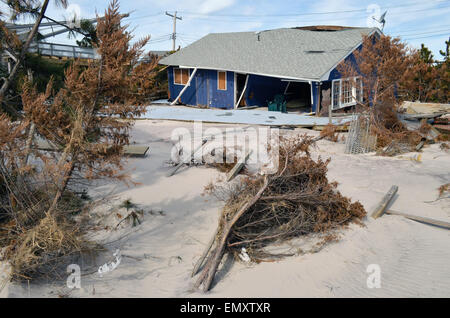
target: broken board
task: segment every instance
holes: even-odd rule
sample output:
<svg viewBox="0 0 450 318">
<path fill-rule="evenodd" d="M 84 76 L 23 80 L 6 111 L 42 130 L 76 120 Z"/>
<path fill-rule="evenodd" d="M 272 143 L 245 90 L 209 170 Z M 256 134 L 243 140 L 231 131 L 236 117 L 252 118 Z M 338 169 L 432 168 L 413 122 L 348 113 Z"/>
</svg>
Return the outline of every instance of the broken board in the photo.
<svg viewBox="0 0 450 318">
<path fill-rule="evenodd" d="M 387 207 L 394 197 L 398 191 L 398 186 L 393 185 L 395 186 L 392 186 L 388 193 L 385 195 L 372 214 L 372 218 L 376 219 L 382 216 L 385 212 L 387 208 Z"/>
<path fill-rule="evenodd" d="M 252 151 L 248 151 L 243 161 L 239 161 L 233 168 L 229 173 L 227 177 L 227 182 L 228 182 L 234 179 L 238 173 L 242 170 L 251 154 L 252 154 Z"/>
<path fill-rule="evenodd" d="M 124 155 L 124 156 L 145 157 L 150 147 L 146 146 L 141 146 L 129 145 L 123 147 Z M 45 140 L 35 140 L 35 148 L 39 150 L 46 151 L 59 151 L 58 147 L 55 145 Z"/>
<path fill-rule="evenodd" d="M 438 227 L 450 230 L 450 223 L 442 221 L 440 221 L 424 217 L 416 216 L 403 213 L 391 210 L 390 210 L 386 212 L 386 214 L 391 215 L 402 216 L 408 219 L 416 221 L 421 223 Z"/>
</svg>

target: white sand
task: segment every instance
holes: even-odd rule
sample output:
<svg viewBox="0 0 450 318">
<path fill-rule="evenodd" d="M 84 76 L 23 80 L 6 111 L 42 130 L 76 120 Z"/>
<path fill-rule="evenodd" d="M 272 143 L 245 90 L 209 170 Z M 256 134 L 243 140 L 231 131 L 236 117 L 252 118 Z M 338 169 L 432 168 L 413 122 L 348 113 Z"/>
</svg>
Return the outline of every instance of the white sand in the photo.
<svg viewBox="0 0 450 318">
<path fill-rule="evenodd" d="M 3 291 L 2 296 L 16 297 L 31 296 L 52 297 L 67 293 L 73 297 L 204 297 L 203 293 L 190 291 L 194 280 L 190 276 L 193 266 L 216 228 L 221 204 L 211 197 L 202 197 L 203 187 L 220 175 L 215 169 L 202 167 L 182 168 L 174 177 L 166 178 L 169 168 L 164 162 L 169 159 L 172 145 L 170 139 L 172 129 L 182 126 L 192 129 L 192 124 L 166 121 L 137 121 L 132 140 L 137 144 L 151 146 L 148 157 L 130 159 L 127 166 L 134 181 L 139 182 L 138 186 L 128 188 L 121 184 L 99 184 L 89 190 L 92 197 L 98 198 L 112 191 L 117 195 L 92 213 L 92 222 L 114 226 L 120 221 L 116 213 L 126 214 L 123 209 L 119 211 L 115 207 L 123 200 L 129 198 L 147 211 L 153 210 L 155 214 L 145 213 L 143 225 L 133 228 L 126 223 L 116 231 L 102 230 L 92 235 L 100 242 L 113 242 L 105 246 L 110 250 L 97 260 L 98 266 L 111 258 L 116 248 L 120 248 L 124 257 L 118 268 L 102 277 L 95 274 L 82 277 L 81 290 L 68 291 L 64 282 L 26 286 L 10 285 Z M 365 227 L 353 225 L 342 231 L 342 239 L 317 253 L 287 258 L 279 262 L 248 265 L 226 260 L 214 288 L 207 296 L 222 297 L 450 297 L 450 231 L 425 225 L 396 216 L 385 216 L 377 220 L 367 219 Z M 399 186 L 398 196 L 392 206 L 393 210 L 450 222 L 450 199 L 427 203 L 437 198 L 439 185 L 450 182 L 450 153 L 439 150 L 439 144 L 424 148 L 421 163 L 408 160 L 408 154 L 402 158 L 384 158 L 371 155 L 344 155 L 344 144 L 321 141 L 313 154 L 332 159 L 329 168 L 329 179 L 338 181 L 343 194 L 361 202 L 369 213 L 394 183 Z M 381 289 L 367 289 L 367 266 L 371 264 L 378 264 L 381 269 Z M 309 238 L 292 242 L 292 249 L 308 244 Z M 318 134 L 312 131 L 299 130 L 311 134 Z"/>
</svg>

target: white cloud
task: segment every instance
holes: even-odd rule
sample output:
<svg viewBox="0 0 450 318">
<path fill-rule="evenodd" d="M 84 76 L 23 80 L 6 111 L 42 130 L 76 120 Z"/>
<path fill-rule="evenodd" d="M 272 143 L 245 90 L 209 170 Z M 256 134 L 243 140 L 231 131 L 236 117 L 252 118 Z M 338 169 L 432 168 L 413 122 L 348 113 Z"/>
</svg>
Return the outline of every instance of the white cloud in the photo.
<svg viewBox="0 0 450 318">
<path fill-rule="evenodd" d="M 206 0 L 199 6 L 199 10 L 201 14 L 206 14 L 222 10 L 233 5 L 235 2 L 235 0 Z"/>
</svg>

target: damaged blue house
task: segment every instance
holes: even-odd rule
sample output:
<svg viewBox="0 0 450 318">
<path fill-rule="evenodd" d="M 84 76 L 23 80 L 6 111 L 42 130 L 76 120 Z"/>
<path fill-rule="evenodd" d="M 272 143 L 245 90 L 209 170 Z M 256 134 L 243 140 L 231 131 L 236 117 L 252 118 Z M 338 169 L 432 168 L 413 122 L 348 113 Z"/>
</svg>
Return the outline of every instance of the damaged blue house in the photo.
<svg viewBox="0 0 450 318">
<path fill-rule="evenodd" d="M 234 109 L 251 106 L 268 107 L 268 102 L 281 95 L 287 103 L 287 110 L 294 112 L 318 112 L 323 107 L 331 105 L 333 110 L 355 105 L 357 99 L 362 99 L 362 81 L 357 78 L 353 80 L 342 78 L 336 68 L 343 61 L 353 58 L 353 52 L 361 47 L 364 35 L 382 34 L 378 28 L 359 28 L 328 26 L 316 26 L 312 27 L 287 28 L 255 32 L 216 33 L 208 35 L 175 53 L 162 59 L 159 64 L 168 65 L 169 101 L 188 105 L 226 109 Z"/>
</svg>

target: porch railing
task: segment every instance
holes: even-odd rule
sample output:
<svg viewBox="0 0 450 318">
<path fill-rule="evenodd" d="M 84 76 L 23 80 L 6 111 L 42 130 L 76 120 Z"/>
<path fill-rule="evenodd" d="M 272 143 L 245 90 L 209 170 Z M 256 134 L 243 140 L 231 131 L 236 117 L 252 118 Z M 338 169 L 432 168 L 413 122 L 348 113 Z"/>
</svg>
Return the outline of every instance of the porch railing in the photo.
<svg viewBox="0 0 450 318">
<path fill-rule="evenodd" d="M 31 53 L 35 53 L 46 56 L 59 57 L 64 58 L 62 57 L 77 59 L 75 58 L 86 59 L 98 59 L 99 57 L 95 50 L 91 48 L 85 48 L 76 46 L 61 44 L 57 44 L 41 42 L 37 42 L 39 43 L 34 43 L 30 46 L 29 51 Z"/>
</svg>

